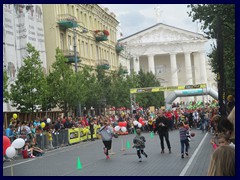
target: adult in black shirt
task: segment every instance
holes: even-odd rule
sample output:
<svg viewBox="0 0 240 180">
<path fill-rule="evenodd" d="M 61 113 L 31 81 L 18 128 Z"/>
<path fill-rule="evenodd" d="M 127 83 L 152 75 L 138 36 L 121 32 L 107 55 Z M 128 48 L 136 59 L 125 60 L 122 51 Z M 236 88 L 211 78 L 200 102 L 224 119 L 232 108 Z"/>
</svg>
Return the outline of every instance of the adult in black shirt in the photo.
<svg viewBox="0 0 240 180">
<path fill-rule="evenodd" d="M 140 115 L 138 111 L 137 110 L 135 117 L 136 120 L 139 121 Z"/>
<path fill-rule="evenodd" d="M 193 124 L 193 115 L 192 111 L 191 111 L 188 116 L 189 124 L 190 128 L 192 128 Z"/>
<path fill-rule="evenodd" d="M 171 147 L 169 139 L 169 121 L 164 115 L 162 111 L 161 110 L 158 112 L 158 116 L 156 120 L 156 127 L 159 135 L 161 146 L 161 153 L 164 153 L 164 138 L 165 136 L 165 141 L 166 141 L 168 149 L 169 149 L 169 153 L 171 153 Z"/>
<path fill-rule="evenodd" d="M 91 141 L 94 141 L 93 135 L 94 133 L 94 119 L 92 118 L 91 117 L 89 121 L 90 131 L 91 137 Z"/>
</svg>

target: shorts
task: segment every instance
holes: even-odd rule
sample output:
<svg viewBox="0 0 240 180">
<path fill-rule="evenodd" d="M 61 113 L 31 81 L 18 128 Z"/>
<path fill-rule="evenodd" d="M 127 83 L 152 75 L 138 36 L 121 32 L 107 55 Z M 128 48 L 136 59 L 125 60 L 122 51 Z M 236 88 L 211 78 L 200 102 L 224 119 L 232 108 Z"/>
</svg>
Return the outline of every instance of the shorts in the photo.
<svg viewBox="0 0 240 180">
<path fill-rule="evenodd" d="M 103 141 L 104 146 L 109 150 L 111 149 L 112 141 Z"/>
</svg>

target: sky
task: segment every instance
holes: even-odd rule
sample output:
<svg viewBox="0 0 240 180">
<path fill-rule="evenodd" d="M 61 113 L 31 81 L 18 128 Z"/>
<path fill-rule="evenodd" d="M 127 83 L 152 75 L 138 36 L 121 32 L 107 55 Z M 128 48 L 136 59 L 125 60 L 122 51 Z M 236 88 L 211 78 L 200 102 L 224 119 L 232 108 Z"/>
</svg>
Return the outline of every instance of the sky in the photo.
<svg viewBox="0 0 240 180">
<path fill-rule="evenodd" d="M 116 19 L 120 22 L 120 28 L 124 37 L 126 37 L 133 34 L 150 27 L 160 22 L 172 26 L 190 31 L 194 32 L 203 33 L 199 28 L 200 24 L 195 23 L 197 22 L 192 22 L 192 18 L 188 16 L 187 12 L 191 12 L 191 8 L 187 8 L 187 4 L 101 4 L 102 7 L 108 8 L 110 12 L 112 12 L 116 15 Z M 211 39 L 206 45 L 206 51 L 209 52 L 210 50 L 210 45 L 213 41 Z M 158 20 L 155 9 L 160 9 L 159 22 Z"/>
</svg>

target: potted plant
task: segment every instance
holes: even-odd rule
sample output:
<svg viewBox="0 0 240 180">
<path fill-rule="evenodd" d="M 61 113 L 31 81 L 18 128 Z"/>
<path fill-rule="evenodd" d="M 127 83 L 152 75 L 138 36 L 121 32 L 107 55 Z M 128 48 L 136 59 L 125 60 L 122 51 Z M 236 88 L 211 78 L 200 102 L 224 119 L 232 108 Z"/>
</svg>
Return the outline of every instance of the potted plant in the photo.
<svg viewBox="0 0 240 180">
<path fill-rule="evenodd" d="M 106 30 L 97 30 L 93 31 L 95 32 L 95 37 L 97 41 L 107 41 L 108 40 L 107 36 L 109 36 L 109 32 Z"/>
</svg>

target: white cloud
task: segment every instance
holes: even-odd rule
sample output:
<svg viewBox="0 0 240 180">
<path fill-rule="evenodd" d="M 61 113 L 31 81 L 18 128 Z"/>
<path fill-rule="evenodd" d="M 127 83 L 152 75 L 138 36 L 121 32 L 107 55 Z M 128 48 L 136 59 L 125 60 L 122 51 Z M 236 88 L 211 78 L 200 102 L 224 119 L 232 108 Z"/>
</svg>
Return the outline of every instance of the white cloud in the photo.
<svg viewBox="0 0 240 180">
<path fill-rule="evenodd" d="M 192 22 L 190 17 L 188 17 L 187 12 L 191 9 L 187 8 L 187 4 L 102 4 L 102 6 L 107 7 L 108 7 L 110 11 L 115 13 L 117 17 L 117 18 L 120 22 L 123 30 L 126 36 L 127 36 L 137 32 L 133 31 L 136 30 L 136 24 L 138 23 L 139 31 L 149 27 L 152 26 L 157 23 L 157 17 L 154 9 L 159 6 L 162 11 L 162 13 L 160 18 L 163 23 L 180 28 L 186 29 L 187 30 L 191 30 L 196 29 L 196 23 Z M 132 29 L 131 27 L 135 27 L 135 28 Z M 127 27 L 123 26 L 125 25 L 129 27 Z"/>
</svg>

